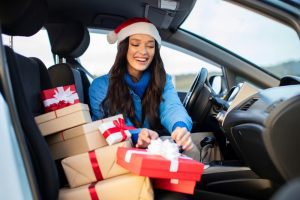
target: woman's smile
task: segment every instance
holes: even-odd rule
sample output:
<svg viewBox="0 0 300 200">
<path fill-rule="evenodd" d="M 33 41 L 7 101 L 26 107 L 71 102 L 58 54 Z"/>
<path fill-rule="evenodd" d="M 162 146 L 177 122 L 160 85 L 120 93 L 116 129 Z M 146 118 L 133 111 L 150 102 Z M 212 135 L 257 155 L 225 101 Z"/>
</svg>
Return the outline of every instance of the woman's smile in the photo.
<svg viewBox="0 0 300 200">
<path fill-rule="evenodd" d="M 135 59 L 138 63 L 143 64 L 143 65 L 147 63 L 148 59 L 148 57 L 135 57 Z"/>
</svg>

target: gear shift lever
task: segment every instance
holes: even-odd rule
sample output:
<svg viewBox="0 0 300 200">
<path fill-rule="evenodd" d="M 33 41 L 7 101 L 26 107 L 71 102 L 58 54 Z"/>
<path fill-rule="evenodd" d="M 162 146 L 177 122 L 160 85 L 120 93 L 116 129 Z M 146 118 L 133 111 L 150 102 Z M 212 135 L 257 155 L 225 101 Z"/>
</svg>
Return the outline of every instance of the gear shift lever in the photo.
<svg viewBox="0 0 300 200">
<path fill-rule="evenodd" d="M 200 143 L 201 147 L 202 148 L 207 145 L 211 145 L 214 146 L 216 139 L 214 136 L 206 136 L 203 140 L 202 139 Z"/>
<path fill-rule="evenodd" d="M 206 136 L 202 141 L 201 139 L 200 146 L 201 146 L 200 151 L 200 162 L 204 162 L 203 161 L 208 154 L 209 149 L 214 147 L 216 140 L 217 139 L 213 136 Z"/>
</svg>

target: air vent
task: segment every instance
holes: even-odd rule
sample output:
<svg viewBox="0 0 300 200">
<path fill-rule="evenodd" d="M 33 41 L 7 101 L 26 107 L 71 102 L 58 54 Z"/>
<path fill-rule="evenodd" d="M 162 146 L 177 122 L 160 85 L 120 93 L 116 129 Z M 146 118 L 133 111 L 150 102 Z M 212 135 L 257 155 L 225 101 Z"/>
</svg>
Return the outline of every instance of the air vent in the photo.
<svg viewBox="0 0 300 200">
<path fill-rule="evenodd" d="M 248 101 L 243 105 L 241 106 L 240 110 L 246 111 L 259 99 L 256 98 L 254 98 Z"/>
</svg>

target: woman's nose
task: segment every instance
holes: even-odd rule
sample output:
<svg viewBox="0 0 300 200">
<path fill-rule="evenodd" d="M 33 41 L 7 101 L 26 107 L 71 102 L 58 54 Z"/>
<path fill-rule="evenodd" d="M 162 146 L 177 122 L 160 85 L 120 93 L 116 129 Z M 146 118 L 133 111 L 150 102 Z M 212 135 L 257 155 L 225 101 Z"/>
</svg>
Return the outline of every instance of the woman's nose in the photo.
<svg viewBox="0 0 300 200">
<path fill-rule="evenodd" d="M 144 45 L 140 45 L 139 52 L 143 54 L 147 54 L 147 47 Z"/>
</svg>

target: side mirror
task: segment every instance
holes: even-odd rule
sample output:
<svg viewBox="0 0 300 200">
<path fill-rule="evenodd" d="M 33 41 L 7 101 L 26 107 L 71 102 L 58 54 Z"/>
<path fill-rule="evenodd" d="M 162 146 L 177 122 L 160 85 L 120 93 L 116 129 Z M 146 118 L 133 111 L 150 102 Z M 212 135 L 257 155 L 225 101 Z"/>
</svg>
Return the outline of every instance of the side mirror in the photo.
<svg viewBox="0 0 300 200">
<path fill-rule="evenodd" d="M 225 93 L 226 95 L 227 90 L 224 78 L 222 75 L 214 75 L 208 78 L 210 79 L 208 81 L 210 85 L 210 87 L 214 92 L 217 97 L 223 97 Z"/>
<path fill-rule="evenodd" d="M 212 77 L 211 77 L 209 81 L 211 85 L 211 87 L 215 93 L 215 94 L 219 95 L 221 93 L 222 89 L 222 80 L 221 76 L 217 75 Z"/>
</svg>

